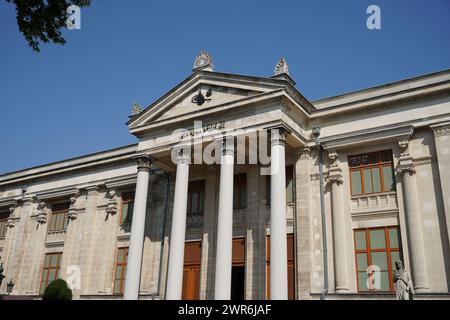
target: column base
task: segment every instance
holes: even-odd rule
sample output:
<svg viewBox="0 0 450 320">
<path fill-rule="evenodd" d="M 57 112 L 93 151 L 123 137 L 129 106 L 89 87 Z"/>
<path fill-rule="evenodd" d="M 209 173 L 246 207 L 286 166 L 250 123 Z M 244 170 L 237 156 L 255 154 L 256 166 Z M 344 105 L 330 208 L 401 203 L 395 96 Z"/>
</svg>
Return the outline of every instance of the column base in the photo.
<svg viewBox="0 0 450 320">
<path fill-rule="evenodd" d="M 422 293 L 428 293 L 430 292 L 429 288 L 425 287 L 415 287 L 414 289 L 415 293 L 419 294 Z"/>
<path fill-rule="evenodd" d="M 348 293 L 350 292 L 348 288 L 336 288 L 335 291 L 335 293 Z"/>
</svg>

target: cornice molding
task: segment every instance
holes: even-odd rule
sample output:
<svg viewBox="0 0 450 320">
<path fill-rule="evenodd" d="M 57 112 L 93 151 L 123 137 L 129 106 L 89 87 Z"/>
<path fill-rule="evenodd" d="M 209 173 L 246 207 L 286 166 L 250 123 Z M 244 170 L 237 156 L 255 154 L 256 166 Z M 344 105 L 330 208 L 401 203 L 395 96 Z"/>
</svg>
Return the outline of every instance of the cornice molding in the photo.
<svg viewBox="0 0 450 320">
<path fill-rule="evenodd" d="M 397 98 L 393 97 L 391 101 L 387 101 L 371 104 L 368 100 L 367 104 L 353 109 L 337 110 L 340 108 L 344 108 L 346 105 L 334 107 L 334 110 L 319 109 L 312 114 L 312 118 L 318 118 L 326 120 L 330 118 L 337 119 L 344 117 L 352 117 L 359 114 L 368 114 L 381 111 L 386 109 L 390 109 L 410 104 L 413 104 L 425 102 L 432 100 L 448 97 L 450 96 L 450 89 L 445 89 L 423 94 L 418 93 L 412 97 Z M 382 96 L 383 97 L 376 97 L 369 100 L 382 98 L 387 98 Z M 358 102 L 355 103 L 361 103 L 359 100 Z M 421 90 L 419 88 L 415 90 Z M 329 113 L 325 112 L 329 111 Z"/>
</svg>

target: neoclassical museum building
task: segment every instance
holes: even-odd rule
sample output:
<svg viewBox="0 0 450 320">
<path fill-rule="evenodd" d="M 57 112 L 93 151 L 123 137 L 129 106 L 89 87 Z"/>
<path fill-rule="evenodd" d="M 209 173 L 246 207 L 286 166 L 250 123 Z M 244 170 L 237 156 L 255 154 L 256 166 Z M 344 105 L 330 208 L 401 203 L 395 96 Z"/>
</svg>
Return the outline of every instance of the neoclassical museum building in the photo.
<svg viewBox="0 0 450 320">
<path fill-rule="evenodd" d="M 0 175 L 0 253 L 4 279 L 0 288 L 0 294 L 6 294 L 8 282 L 14 284 L 11 295 L 39 299 L 50 282 L 61 277 L 68 282 L 76 299 L 395 299 L 395 262 L 401 261 L 411 276 L 416 299 L 450 299 L 450 70 L 438 72 L 310 102 L 296 88 L 284 58 L 277 63 L 273 77 L 261 77 L 215 72 L 210 55 L 203 52 L 196 57 L 192 74 L 146 108 L 134 103 L 127 125 L 130 133 L 138 139 L 136 144 Z"/>
</svg>

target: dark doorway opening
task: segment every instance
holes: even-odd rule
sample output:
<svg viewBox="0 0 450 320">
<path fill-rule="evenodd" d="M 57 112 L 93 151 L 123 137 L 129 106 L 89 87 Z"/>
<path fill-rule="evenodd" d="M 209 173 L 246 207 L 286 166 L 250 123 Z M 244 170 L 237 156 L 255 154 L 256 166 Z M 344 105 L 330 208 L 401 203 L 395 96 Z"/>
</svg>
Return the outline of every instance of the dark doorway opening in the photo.
<svg viewBox="0 0 450 320">
<path fill-rule="evenodd" d="M 231 292 L 231 300 L 244 300 L 245 282 L 245 266 L 232 266 L 232 271 Z"/>
</svg>

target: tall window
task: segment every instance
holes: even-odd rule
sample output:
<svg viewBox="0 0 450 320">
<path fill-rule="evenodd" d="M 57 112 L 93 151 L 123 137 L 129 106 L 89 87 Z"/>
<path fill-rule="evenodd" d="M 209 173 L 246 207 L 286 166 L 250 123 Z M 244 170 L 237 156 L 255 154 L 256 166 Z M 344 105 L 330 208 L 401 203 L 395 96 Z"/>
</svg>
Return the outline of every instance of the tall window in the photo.
<svg viewBox="0 0 450 320">
<path fill-rule="evenodd" d="M 364 292 L 383 291 L 394 291 L 393 274 L 396 261 L 402 261 L 402 254 L 399 230 L 398 226 L 360 229 L 354 230 L 356 267 L 357 275 L 358 291 Z M 376 272 L 371 280 L 367 281 L 369 276 L 374 272 L 367 268 L 374 265 L 379 268 L 380 284 L 379 288 L 376 287 Z"/>
<path fill-rule="evenodd" d="M 348 161 L 350 170 L 351 192 L 352 195 L 359 195 L 383 192 L 394 191 L 395 186 L 392 157 L 392 152 L 389 150 L 352 156 L 348 156 Z"/>
<path fill-rule="evenodd" d="M 9 216 L 9 212 L 0 212 L 0 238 L 4 238 L 6 236 L 7 226 L 7 221 Z"/>
<path fill-rule="evenodd" d="M 49 233 L 56 232 L 60 232 L 66 230 L 68 221 L 67 216 L 70 204 L 67 201 L 66 203 L 62 203 L 54 204 L 51 207 L 51 211 L 50 222 L 48 227 L 48 231 Z"/>
<path fill-rule="evenodd" d="M 195 181 L 190 181 L 188 187 L 188 203 L 187 214 L 202 214 L 204 210 L 205 183 L 205 181 L 203 180 L 199 180 Z"/>
<path fill-rule="evenodd" d="M 114 285 L 113 293 L 116 294 L 123 294 L 124 290 L 125 277 L 127 264 L 128 251 L 128 247 L 124 247 L 122 248 L 118 248 L 118 249 L 115 268 Z"/>
<path fill-rule="evenodd" d="M 234 175 L 233 184 L 234 184 L 233 189 L 233 209 L 242 209 L 247 207 L 247 177 L 246 173 L 241 173 Z"/>
<path fill-rule="evenodd" d="M 135 193 L 133 192 L 127 192 L 122 194 L 122 203 L 121 212 L 120 223 L 121 225 L 129 223 L 131 223 L 134 204 Z"/>
<path fill-rule="evenodd" d="M 294 199 L 294 182 L 293 169 L 293 165 L 288 165 L 285 172 L 286 176 L 286 202 L 289 203 L 293 203 Z M 266 177 L 266 205 L 270 207 L 271 195 L 271 176 L 269 175 L 267 176 Z"/>
<path fill-rule="evenodd" d="M 293 166 L 291 165 L 287 166 L 286 167 L 286 199 L 287 203 L 292 203 L 294 200 L 294 188 L 293 183 L 294 185 Z"/>
<path fill-rule="evenodd" d="M 43 294 L 48 284 L 55 280 L 59 278 L 60 274 L 60 269 L 61 263 L 62 253 L 49 253 L 45 255 L 44 266 L 41 281 L 40 289 L 40 293 Z"/>
</svg>

